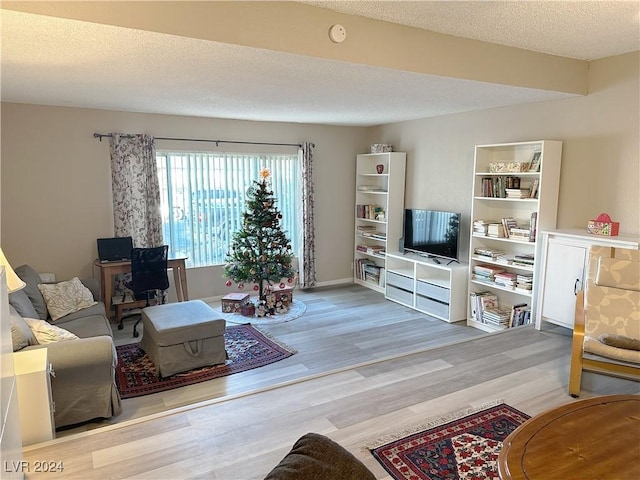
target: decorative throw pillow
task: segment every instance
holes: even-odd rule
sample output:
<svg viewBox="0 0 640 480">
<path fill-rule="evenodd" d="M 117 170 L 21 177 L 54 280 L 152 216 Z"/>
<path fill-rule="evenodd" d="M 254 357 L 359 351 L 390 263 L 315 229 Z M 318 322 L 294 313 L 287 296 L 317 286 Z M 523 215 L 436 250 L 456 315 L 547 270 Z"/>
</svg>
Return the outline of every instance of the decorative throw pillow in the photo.
<svg viewBox="0 0 640 480">
<path fill-rule="evenodd" d="M 35 336 L 39 344 L 46 344 L 62 341 L 75 340 L 80 338 L 69 331 L 48 323 L 45 320 L 25 318 L 25 320 Z"/>
<path fill-rule="evenodd" d="M 78 277 L 75 277 L 70 280 L 52 284 L 39 284 L 38 287 L 42 294 L 46 302 L 47 308 L 51 317 L 52 322 L 66 315 L 94 305 L 97 303 L 94 299 L 91 291 L 82 284 Z"/>
<path fill-rule="evenodd" d="M 24 291 L 24 289 L 22 289 L 9 294 L 9 302 L 10 306 L 14 307 L 18 314 L 23 317 L 34 318 L 38 318 L 39 316 L 32 303 L 27 295 Z"/>
<path fill-rule="evenodd" d="M 12 345 L 14 352 L 22 349 L 30 345 L 34 345 L 38 343 L 35 336 L 22 316 L 18 313 L 14 307 L 10 305 L 9 308 L 9 316 L 11 325 Z"/>
<path fill-rule="evenodd" d="M 640 339 L 631 338 L 622 335 L 610 334 L 603 334 L 597 339 L 602 343 L 606 345 L 629 350 L 640 350 Z"/>
<path fill-rule="evenodd" d="M 38 286 L 42 281 L 39 274 L 33 268 L 28 265 L 22 265 L 14 269 L 16 274 L 26 283 L 24 290 L 34 307 L 40 319 L 46 320 L 48 315 L 46 303 L 38 287 Z"/>
</svg>

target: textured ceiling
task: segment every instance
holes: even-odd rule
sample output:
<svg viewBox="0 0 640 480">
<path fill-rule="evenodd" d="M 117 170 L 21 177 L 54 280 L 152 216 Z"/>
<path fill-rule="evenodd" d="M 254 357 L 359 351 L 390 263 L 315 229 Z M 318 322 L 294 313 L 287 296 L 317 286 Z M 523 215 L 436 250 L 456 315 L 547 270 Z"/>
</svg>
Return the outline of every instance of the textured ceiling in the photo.
<svg viewBox="0 0 640 480">
<path fill-rule="evenodd" d="M 568 0 L 554 1 L 542 0 L 476 1 L 411 1 L 395 0 L 373 1 L 308 1 L 301 2 L 344 13 L 363 16 L 465 38 L 473 39 L 576 59 L 593 60 L 640 50 L 640 2 L 635 0 L 596 1 L 590 0 L 572 1 Z"/>
<path fill-rule="evenodd" d="M 367 126 L 452 113 L 564 98 L 568 94 L 406 72 L 176 36 L 6 10 L 1 10 L 2 59 L 1 82 L 2 101 L 248 120 Z M 610 2 L 579 2 L 601 5 L 586 15 L 576 2 L 548 2 L 555 4 L 572 4 L 573 8 L 559 7 L 557 18 L 551 15 L 548 7 L 538 5 L 538 16 L 527 6 L 516 8 L 512 2 L 423 2 L 321 2 L 323 7 L 446 33 L 577 58 L 595 58 L 638 50 L 638 3 L 611 11 Z M 635 38 L 620 20 L 632 18 L 636 26 Z M 543 2 L 517 2 L 518 6 Z"/>
</svg>

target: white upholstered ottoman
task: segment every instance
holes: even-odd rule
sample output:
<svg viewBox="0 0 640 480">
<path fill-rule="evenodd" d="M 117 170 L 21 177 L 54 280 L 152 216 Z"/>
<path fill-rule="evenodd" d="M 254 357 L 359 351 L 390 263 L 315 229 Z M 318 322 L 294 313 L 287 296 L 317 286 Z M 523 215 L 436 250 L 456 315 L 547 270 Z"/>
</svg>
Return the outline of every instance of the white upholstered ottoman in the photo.
<svg viewBox="0 0 640 480">
<path fill-rule="evenodd" d="M 164 304 L 144 308 L 142 312 L 143 336 L 140 345 L 157 367 L 160 376 L 165 377 L 196 368 L 224 363 L 227 357 L 224 343 L 225 323 L 212 308 L 200 300 Z"/>
</svg>

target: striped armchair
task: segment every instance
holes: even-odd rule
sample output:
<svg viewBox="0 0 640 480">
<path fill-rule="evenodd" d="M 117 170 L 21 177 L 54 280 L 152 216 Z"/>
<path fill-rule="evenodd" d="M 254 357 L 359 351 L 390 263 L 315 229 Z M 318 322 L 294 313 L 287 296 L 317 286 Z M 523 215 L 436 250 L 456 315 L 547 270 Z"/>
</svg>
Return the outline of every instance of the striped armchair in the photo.
<svg viewBox="0 0 640 480">
<path fill-rule="evenodd" d="M 569 394 L 575 398 L 580 395 L 582 370 L 587 370 L 636 380 L 640 380 L 640 251 L 609 247 L 591 246 L 589 253 L 589 266 L 584 292 L 579 292 L 576 299 L 576 305 L 569 382 Z"/>
</svg>

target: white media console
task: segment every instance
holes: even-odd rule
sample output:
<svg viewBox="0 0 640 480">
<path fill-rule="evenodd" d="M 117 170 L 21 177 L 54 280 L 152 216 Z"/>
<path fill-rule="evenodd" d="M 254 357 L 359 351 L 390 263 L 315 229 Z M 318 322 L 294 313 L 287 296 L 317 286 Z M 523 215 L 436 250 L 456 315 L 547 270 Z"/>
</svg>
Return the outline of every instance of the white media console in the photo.
<svg viewBox="0 0 640 480">
<path fill-rule="evenodd" d="M 468 263 L 452 263 L 447 265 L 445 260 L 440 260 L 440 265 L 431 259 L 412 253 L 386 252 L 386 283 L 385 294 L 386 298 L 395 302 L 450 323 L 465 320 L 467 316 L 467 299 Z"/>
</svg>

